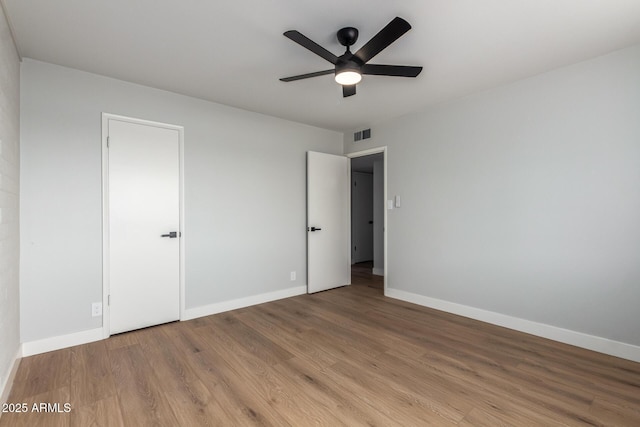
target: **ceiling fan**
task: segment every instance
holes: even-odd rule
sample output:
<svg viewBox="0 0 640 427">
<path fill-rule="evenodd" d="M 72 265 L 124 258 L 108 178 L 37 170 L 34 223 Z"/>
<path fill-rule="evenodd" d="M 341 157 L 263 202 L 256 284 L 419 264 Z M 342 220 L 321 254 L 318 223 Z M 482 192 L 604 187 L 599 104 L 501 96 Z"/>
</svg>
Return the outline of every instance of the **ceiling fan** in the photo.
<svg viewBox="0 0 640 427">
<path fill-rule="evenodd" d="M 367 64 L 372 58 L 394 42 L 411 28 L 410 24 L 400 17 L 396 17 L 355 53 L 351 53 L 350 48 L 358 39 L 358 29 L 351 27 L 342 28 L 337 33 L 337 37 L 340 44 L 346 47 L 346 52 L 338 57 L 302 34 L 297 30 L 286 31 L 283 35 L 333 64 L 335 68 L 279 79 L 284 82 L 288 82 L 335 73 L 335 81 L 343 86 L 343 97 L 351 96 L 356 94 L 356 84 L 361 81 L 363 75 L 399 76 L 404 77 L 416 77 L 423 69 L 419 66 L 411 66 Z"/>
</svg>

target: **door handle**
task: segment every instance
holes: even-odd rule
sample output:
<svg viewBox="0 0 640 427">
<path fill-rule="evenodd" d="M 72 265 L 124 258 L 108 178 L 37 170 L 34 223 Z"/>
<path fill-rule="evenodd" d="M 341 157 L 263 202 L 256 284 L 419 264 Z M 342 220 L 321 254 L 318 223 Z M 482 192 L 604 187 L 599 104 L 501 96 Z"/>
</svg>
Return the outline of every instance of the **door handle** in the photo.
<svg viewBox="0 0 640 427">
<path fill-rule="evenodd" d="M 314 227 L 310 227 L 309 231 L 313 232 L 318 231 L 322 230 L 321 229 L 321 228 Z"/>
<path fill-rule="evenodd" d="M 173 231 L 166 234 L 161 235 L 161 237 L 177 238 L 178 237 L 178 233 L 174 231 Z"/>
</svg>

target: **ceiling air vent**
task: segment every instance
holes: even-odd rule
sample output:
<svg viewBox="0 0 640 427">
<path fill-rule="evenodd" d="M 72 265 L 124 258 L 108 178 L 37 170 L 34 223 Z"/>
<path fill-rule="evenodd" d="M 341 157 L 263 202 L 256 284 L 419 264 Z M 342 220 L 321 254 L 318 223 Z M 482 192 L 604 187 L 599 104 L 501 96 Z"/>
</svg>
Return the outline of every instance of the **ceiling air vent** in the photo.
<svg viewBox="0 0 640 427">
<path fill-rule="evenodd" d="M 358 142 L 358 141 L 371 138 L 371 128 L 355 132 L 354 135 L 354 142 Z"/>
</svg>

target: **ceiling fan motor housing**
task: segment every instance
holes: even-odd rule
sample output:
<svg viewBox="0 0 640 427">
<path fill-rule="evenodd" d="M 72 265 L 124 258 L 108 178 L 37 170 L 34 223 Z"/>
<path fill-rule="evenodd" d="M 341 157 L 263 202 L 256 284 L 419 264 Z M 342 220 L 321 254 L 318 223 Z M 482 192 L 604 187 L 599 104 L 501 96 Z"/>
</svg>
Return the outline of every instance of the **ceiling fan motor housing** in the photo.
<svg viewBox="0 0 640 427">
<path fill-rule="evenodd" d="M 335 66 L 335 74 L 338 74 L 342 72 L 349 71 L 361 72 L 362 67 L 363 65 L 361 61 L 351 53 L 346 53 L 341 56 L 338 59 Z"/>
<path fill-rule="evenodd" d="M 337 38 L 340 44 L 347 47 L 347 49 L 354 44 L 357 40 L 359 32 L 356 28 L 352 27 L 346 27 L 341 29 L 337 33 Z"/>
</svg>

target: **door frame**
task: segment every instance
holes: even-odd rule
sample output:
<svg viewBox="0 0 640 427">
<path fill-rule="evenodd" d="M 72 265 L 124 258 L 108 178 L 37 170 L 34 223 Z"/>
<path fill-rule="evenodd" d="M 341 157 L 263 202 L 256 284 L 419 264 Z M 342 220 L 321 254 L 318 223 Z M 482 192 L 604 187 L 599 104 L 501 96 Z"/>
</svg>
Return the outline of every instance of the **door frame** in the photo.
<svg viewBox="0 0 640 427">
<path fill-rule="evenodd" d="M 345 154 L 350 160 L 354 158 L 366 156 L 381 153 L 383 154 L 383 199 L 385 204 L 384 208 L 383 227 L 383 245 L 384 261 L 383 292 L 385 296 L 387 295 L 388 277 L 388 253 L 387 249 L 388 241 L 388 233 L 387 218 L 388 218 L 387 199 L 387 146 L 378 147 L 369 149 Z M 351 171 L 351 166 L 348 170 Z"/>
<path fill-rule="evenodd" d="M 137 124 L 169 129 L 178 131 L 179 143 L 179 231 L 182 235 L 179 239 L 179 319 L 184 320 L 185 304 L 185 262 L 184 258 L 185 250 L 185 236 L 184 195 L 184 127 L 180 126 L 119 115 L 102 112 L 102 139 L 101 143 L 102 151 L 102 286 L 103 290 L 102 307 L 102 320 L 103 338 L 108 338 L 110 334 L 110 317 L 109 302 L 110 286 L 109 269 L 110 265 L 109 224 L 109 200 L 108 196 L 109 184 L 108 126 L 109 120 L 117 120 Z"/>
</svg>

